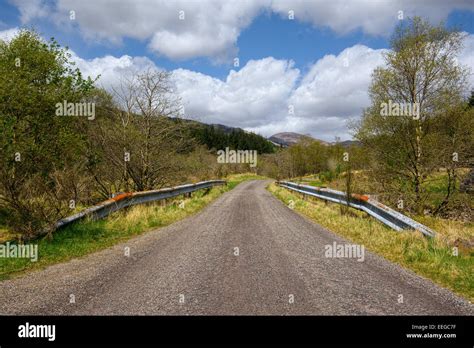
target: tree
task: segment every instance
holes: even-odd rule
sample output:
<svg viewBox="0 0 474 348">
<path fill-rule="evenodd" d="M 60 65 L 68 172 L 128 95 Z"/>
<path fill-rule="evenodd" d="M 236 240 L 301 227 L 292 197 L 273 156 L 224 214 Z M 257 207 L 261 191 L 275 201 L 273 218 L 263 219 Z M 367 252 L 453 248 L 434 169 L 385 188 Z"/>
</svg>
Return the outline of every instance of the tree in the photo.
<svg viewBox="0 0 474 348">
<path fill-rule="evenodd" d="M 66 197 L 73 198 L 74 194 L 66 189 L 64 179 L 72 173 L 75 164 L 80 162 L 83 151 L 84 139 L 79 130 L 82 122 L 88 122 L 85 118 L 56 116 L 56 104 L 65 101 L 74 103 L 85 100 L 93 88 L 93 80 L 83 78 L 79 70 L 74 68 L 66 49 L 62 49 L 53 38 L 49 43 L 45 42 L 33 31 L 23 30 L 9 42 L 0 41 L 0 119 L 0 146 L 2 150 L 0 160 L 0 198 L 10 211 L 8 222 L 25 240 L 43 230 L 65 212 Z"/>
<path fill-rule="evenodd" d="M 434 119 L 432 125 L 433 131 L 431 135 L 433 145 L 436 149 L 436 155 L 437 163 L 446 171 L 446 187 L 445 196 L 434 210 L 434 214 L 441 213 L 447 206 L 456 189 L 458 178 L 458 169 L 466 167 L 472 167 L 474 156 L 474 108 L 466 107 L 466 104 L 461 104 L 448 110 Z"/>
<path fill-rule="evenodd" d="M 433 119 L 443 114 L 463 102 L 463 94 L 466 88 L 467 69 L 457 64 L 456 57 L 462 47 L 463 33 L 447 29 L 443 25 L 433 26 L 419 16 L 402 23 L 397 27 L 391 40 L 391 50 L 384 55 L 385 66 L 376 68 L 373 73 L 369 93 L 371 100 L 371 106 L 365 110 L 361 121 L 356 127 L 356 136 L 371 153 L 376 165 L 374 176 L 385 188 L 404 193 L 407 199 L 412 199 L 416 211 L 420 212 L 426 195 L 423 185 L 434 168 L 438 168 L 436 138 L 433 134 Z M 403 107 L 403 111 L 412 110 L 400 116 L 386 115 L 383 111 L 383 106 L 391 104 Z"/>
<path fill-rule="evenodd" d="M 90 146 L 101 148 L 101 166 L 96 168 L 93 175 L 102 190 L 108 194 L 115 191 L 141 191 L 159 188 L 171 182 L 181 170 L 185 163 L 176 155 L 191 150 L 192 140 L 188 135 L 188 127 L 179 119 L 180 107 L 179 101 L 172 92 L 169 73 L 163 71 L 149 70 L 142 73 L 124 77 L 118 86 L 114 86 L 112 106 L 107 115 L 99 124 L 99 129 L 90 137 L 95 145 Z"/>
</svg>

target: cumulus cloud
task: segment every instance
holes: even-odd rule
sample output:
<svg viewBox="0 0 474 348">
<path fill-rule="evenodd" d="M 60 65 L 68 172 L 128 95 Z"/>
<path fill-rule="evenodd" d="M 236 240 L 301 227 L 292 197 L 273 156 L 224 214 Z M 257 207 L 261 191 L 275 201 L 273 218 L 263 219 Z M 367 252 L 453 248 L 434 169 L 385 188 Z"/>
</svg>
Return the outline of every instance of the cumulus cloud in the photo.
<svg viewBox="0 0 474 348">
<path fill-rule="evenodd" d="M 224 124 L 241 127 L 268 136 L 278 132 L 289 131 L 312 135 L 323 140 L 333 141 L 336 136 L 346 139 L 352 138 L 346 124 L 348 120 L 359 118 L 363 109 L 370 104 L 368 93 L 373 68 L 384 65 L 383 54 L 386 49 L 372 49 L 363 45 L 355 45 L 344 50 L 337 55 L 327 55 L 314 63 L 306 75 L 300 77 L 300 73 L 290 62 L 268 58 L 257 61 L 251 61 L 238 72 L 231 71 L 226 80 L 222 81 L 200 73 L 179 69 L 174 71 L 177 89 L 186 105 L 186 114 L 196 116 L 204 122 Z M 467 65 L 474 73 L 474 35 L 469 35 L 466 40 L 464 49 L 459 56 L 460 64 Z M 293 106 L 294 113 L 289 112 L 288 106 Z"/>
<path fill-rule="evenodd" d="M 12 2 L 17 6 L 20 12 L 20 19 L 23 24 L 27 23 L 34 19 L 39 18 L 43 18 L 47 16 L 52 10 L 47 2 L 43 0 L 13 0 Z"/>
<path fill-rule="evenodd" d="M 468 83 L 470 87 L 470 89 L 474 89 L 474 34 L 463 33 L 466 35 L 463 48 L 458 57 L 459 64 L 470 68 L 470 75 L 468 79 Z"/>
<path fill-rule="evenodd" d="M 236 43 L 240 32 L 250 24 L 268 0 L 242 0 L 235 2 L 216 0 L 205 0 L 201 1 L 179 0 L 174 1 L 160 0 L 140 0 L 129 2 L 120 0 L 92 1 L 56 0 L 52 5 L 50 17 L 59 27 L 73 29 L 78 28 L 87 40 L 106 41 L 118 44 L 126 37 L 144 41 L 148 43 L 148 47 L 157 54 L 166 56 L 172 59 L 184 59 L 196 57 L 211 57 L 215 60 L 233 58 L 237 52 Z M 41 0 L 36 0 L 31 3 L 23 0 L 13 0 L 20 10 L 23 22 L 33 20 L 33 8 L 43 9 L 46 5 Z M 70 11 L 74 11 L 76 20 L 70 21 Z"/>
<path fill-rule="evenodd" d="M 152 60 L 146 57 L 133 57 L 126 55 L 117 58 L 109 55 L 103 57 L 91 59 L 90 60 L 82 59 L 73 52 L 71 52 L 71 60 L 74 61 L 77 66 L 85 77 L 90 77 L 94 79 L 98 77 L 97 85 L 110 91 L 113 86 L 118 86 L 122 77 L 125 77 L 152 69 L 158 69 Z"/>
<path fill-rule="evenodd" d="M 360 116 L 362 108 L 368 106 L 369 102 L 367 92 L 373 67 L 383 64 L 382 55 L 383 50 L 374 50 L 362 45 L 356 45 L 345 50 L 336 56 L 328 55 L 317 61 L 305 76 L 300 76 L 299 70 L 293 67 L 293 62 L 268 58 L 250 62 L 239 71 L 231 71 L 224 82 L 197 72 L 182 69 L 174 70 L 177 89 L 186 106 L 186 114 L 198 116 L 203 121 L 241 127 L 268 136 L 280 131 L 291 131 L 310 134 L 328 140 L 333 140 L 336 135 L 346 139 L 350 138 L 346 126 L 347 119 Z"/>
<path fill-rule="evenodd" d="M 327 55 L 315 62 L 303 77 L 292 61 L 280 60 L 270 57 L 258 60 L 250 60 L 240 71 L 231 70 L 225 79 L 221 80 L 205 74 L 185 69 L 172 70 L 172 77 L 175 89 L 184 104 L 186 116 L 208 123 L 219 123 L 243 128 L 267 136 L 284 131 L 291 131 L 311 135 L 327 141 L 333 141 L 336 136 L 344 140 L 352 138 L 347 127 L 347 120 L 360 117 L 362 109 L 369 105 L 368 89 L 373 69 L 383 64 L 382 54 L 384 49 L 372 49 L 363 45 L 355 45 L 344 50 L 337 55 Z M 158 69 L 152 61 L 145 57 L 133 57 L 127 56 L 117 57 L 107 56 L 90 60 L 84 60 L 74 55 L 74 59 L 83 73 L 92 76 L 102 75 L 98 83 L 107 88 L 117 83 L 124 73 L 145 71 L 150 68 Z M 464 49 L 459 56 L 460 64 L 467 65 L 474 73 L 474 35 L 469 35 L 466 39 Z M 293 107 L 294 113 L 289 113 L 289 106 Z"/>
<path fill-rule="evenodd" d="M 310 23 L 316 26 L 328 27 L 340 34 L 345 34 L 356 29 L 360 29 L 365 33 L 373 35 L 387 35 L 391 33 L 392 29 L 399 19 L 400 14 L 405 18 L 409 16 L 421 15 L 435 22 L 443 21 L 453 9 L 459 9 L 474 10 L 474 2 L 467 0 L 456 0 L 448 1 L 442 0 L 422 1 L 404 0 L 390 1 L 356 0 L 347 1 L 343 0 L 274 0 L 271 5 L 272 10 L 284 17 L 288 18 L 288 11 L 293 11 L 295 19 Z"/>
<path fill-rule="evenodd" d="M 292 61 L 279 60 L 270 57 L 259 60 L 251 60 L 239 71 L 231 70 L 225 81 L 217 79 L 198 73 L 182 69 L 178 69 L 173 72 L 173 78 L 186 110 L 186 114 L 195 116 L 207 122 L 216 123 L 222 123 L 227 125 L 247 128 L 254 127 L 283 118 L 287 109 L 287 101 L 295 86 L 296 81 L 300 73 Z"/>
<path fill-rule="evenodd" d="M 240 34 L 262 11 L 274 12 L 288 19 L 288 11 L 294 11 L 295 20 L 306 22 L 318 27 L 328 27 L 340 35 L 359 29 L 369 35 L 388 35 L 398 20 L 400 10 L 405 17 L 420 14 L 436 22 L 447 18 L 448 14 L 455 9 L 463 9 L 474 10 L 474 2 L 467 0 L 451 0 L 415 1 L 409 0 L 387 1 L 361 0 L 241 0 L 237 1 L 217 0 L 194 1 L 190 0 L 138 0 L 131 2 L 119 0 L 87 1 L 61 0 L 48 1 L 44 0 L 12 0 L 20 10 L 22 23 L 27 23 L 37 18 L 47 18 L 62 28 L 78 28 L 88 41 L 94 40 L 120 43 L 124 37 L 132 38 L 144 41 L 154 53 L 173 59 L 187 59 L 197 57 L 209 57 L 216 61 L 227 61 L 238 53 L 237 41 Z M 73 21 L 69 20 L 70 11 L 74 11 L 77 18 Z"/>
<path fill-rule="evenodd" d="M 383 50 L 374 50 L 362 45 L 356 45 L 343 51 L 338 55 L 327 55 L 313 64 L 306 75 L 301 77 L 300 81 L 289 94 L 284 106 L 280 106 L 278 116 L 247 128 L 249 130 L 268 136 L 278 132 L 289 131 L 312 135 L 323 140 L 333 141 L 336 136 L 346 139 L 351 138 L 347 128 L 347 121 L 352 118 L 358 118 L 361 114 L 361 109 L 369 105 L 369 100 L 367 92 L 372 72 L 375 67 L 383 64 L 382 55 Z"/>
<path fill-rule="evenodd" d="M 336 135 L 344 139 L 349 139 L 350 135 L 346 126 L 348 119 L 360 117 L 362 108 L 369 105 L 368 89 L 373 69 L 383 63 L 382 55 L 385 49 L 372 49 L 363 45 L 355 45 L 344 50 L 337 55 L 327 55 L 315 62 L 303 77 L 292 60 L 281 60 L 270 57 L 250 61 L 238 71 L 231 70 L 225 79 L 221 80 L 205 74 L 185 69 L 172 70 L 172 77 L 175 89 L 184 104 L 186 116 L 208 123 L 219 123 L 243 128 L 268 136 L 278 132 L 289 131 L 312 135 L 323 140 L 332 141 Z M 97 84 L 109 90 L 120 82 L 121 76 L 143 72 L 150 69 L 159 69 L 152 60 L 146 57 L 133 57 L 126 55 L 115 57 L 109 55 L 92 59 L 83 59 L 72 52 L 72 59 L 85 76 L 100 77 Z M 459 63 L 468 66 L 474 73 L 474 35 L 467 34 L 463 49 L 458 58 Z M 19 32 L 17 28 L 0 31 L 0 39 L 9 39 Z M 470 74 L 471 87 L 474 87 L 474 74 Z M 294 113 L 289 113 L 289 106 L 293 107 Z"/>
<path fill-rule="evenodd" d="M 360 116 L 363 108 L 369 106 L 369 98 L 367 92 L 371 79 L 371 74 L 374 68 L 384 64 L 382 54 L 384 49 L 375 50 L 363 45 L 356 45 L 342 51 L 339 55 L 326 55 L 315 63 L 289 98 L 289 104 L 294 105 L 294 114 L 299 118 L 311 120 L 312 130 L 321 134 L 323 130 L 325 135 L 332 138 L 344 128 L 347 120 Z M 330 125 L 331 133 L 327 133 L 328 129 L 320 129 L 321 125 Z M 346 129 L 343 136 L 348 137 Z"/>
<path fill-rule="evenodd" d="M 7 41 L 9 41 L 19 33 L 19 30 L 16 26 L 15 28 L 5 29 L 7 30 L 0 31 L 0 40 Z"/>
</svg>

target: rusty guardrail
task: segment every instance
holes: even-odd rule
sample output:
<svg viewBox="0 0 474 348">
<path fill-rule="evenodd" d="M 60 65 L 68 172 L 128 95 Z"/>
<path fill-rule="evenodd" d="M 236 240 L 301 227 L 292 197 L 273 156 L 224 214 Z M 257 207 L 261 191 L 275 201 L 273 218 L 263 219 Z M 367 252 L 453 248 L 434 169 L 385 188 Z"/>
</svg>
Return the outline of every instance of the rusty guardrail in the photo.
<svg viewBox="0 0 474 348">
<path fill-rule="evenodd" d="M 86 217 L 90 216 L 94 219 L 101 219 L 116 211 L 133 205 L 146 203 L 174 197 L 184 194 L 193 192 L 201 189 L 210 188 L 214 186 L 227 184 L 225 180 L 211 180 L 192 184 L 187 184 L 174 187 L 148 191 L 136 192 L 122 193 L 110 199 L 93 206 L 73 215 L 62 219 L 56 222 L 55 229 L 61 228 L 72 223 L 80 220 Z"/>
<path fill-rule="evenodd" d="M 347 199 L 347 195 L 343 192 L 327 188 L 321 188 L 284 181 L 279 181 L 277 184 L 290 190 L 305 194 L 336 203 L 347 205 L 351 207 L 365 212 L 395 230 L 400 231 L 407 229 L 413 229 L 419 231 L 425 235 L 430 237 L 434 237 L 436 232 L 408 217 L 373 199 L 366 195 L 362 195 L 352 194 L 350 200 Z"/>
</svg>

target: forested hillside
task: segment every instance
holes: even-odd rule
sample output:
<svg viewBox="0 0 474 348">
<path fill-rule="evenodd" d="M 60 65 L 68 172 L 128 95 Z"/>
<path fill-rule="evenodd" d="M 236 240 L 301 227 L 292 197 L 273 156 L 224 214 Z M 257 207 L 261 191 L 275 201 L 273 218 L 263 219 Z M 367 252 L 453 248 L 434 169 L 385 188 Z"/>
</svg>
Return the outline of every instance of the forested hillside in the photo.
<svg viewBox="0 0 474 348">
<path fill-rule="evenodd" d="M 213 125 L 207 125 L 201 124 L 193 127 L 192 134 L 198 141 L 200 143 L 205 145 L 210 149 L 218 150 L 227 147 L 232 149 L 251 150 L 256 150 L 259 154 L 266 153 L 273 153 L 275 150 L 274 145 L 263 137 L 254 133 L 246 132 L 242 129 L 234 128 L 229 132 L 225 132 L 221 129 L 218 128 Z"/>
</svg>

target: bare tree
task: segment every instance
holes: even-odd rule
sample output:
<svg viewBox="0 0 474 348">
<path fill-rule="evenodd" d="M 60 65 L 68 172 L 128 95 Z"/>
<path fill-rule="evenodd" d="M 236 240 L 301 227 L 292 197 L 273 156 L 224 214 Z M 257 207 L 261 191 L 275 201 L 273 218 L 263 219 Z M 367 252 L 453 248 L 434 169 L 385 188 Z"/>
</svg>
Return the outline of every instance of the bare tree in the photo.
<svg viewBox="0 0 474 348">
<path fill-rule="evenodd" d="M 119 182 L 114 185 L 116 190 L 133 190 L 140 191 L 158 188 L 173 181 L 173 174 L 185 165 L 178 158 L 176 154 L 189 148 L 190 138 L 186 135 L 187 130 L 180 118 L 181 104 L 179 99 L 174 93 L 172 86 L 169 72 L 150 69 L 146 71 L 130 77 L 123 77 L 118 85 L 113 88 L 113 95 L 116 106 L 111 117 L 105 125 L 101 133 L 102 139 L 101 143 L 103 147 L 106 160 L 117 172 L 121 173 Z"/>
</svg>

